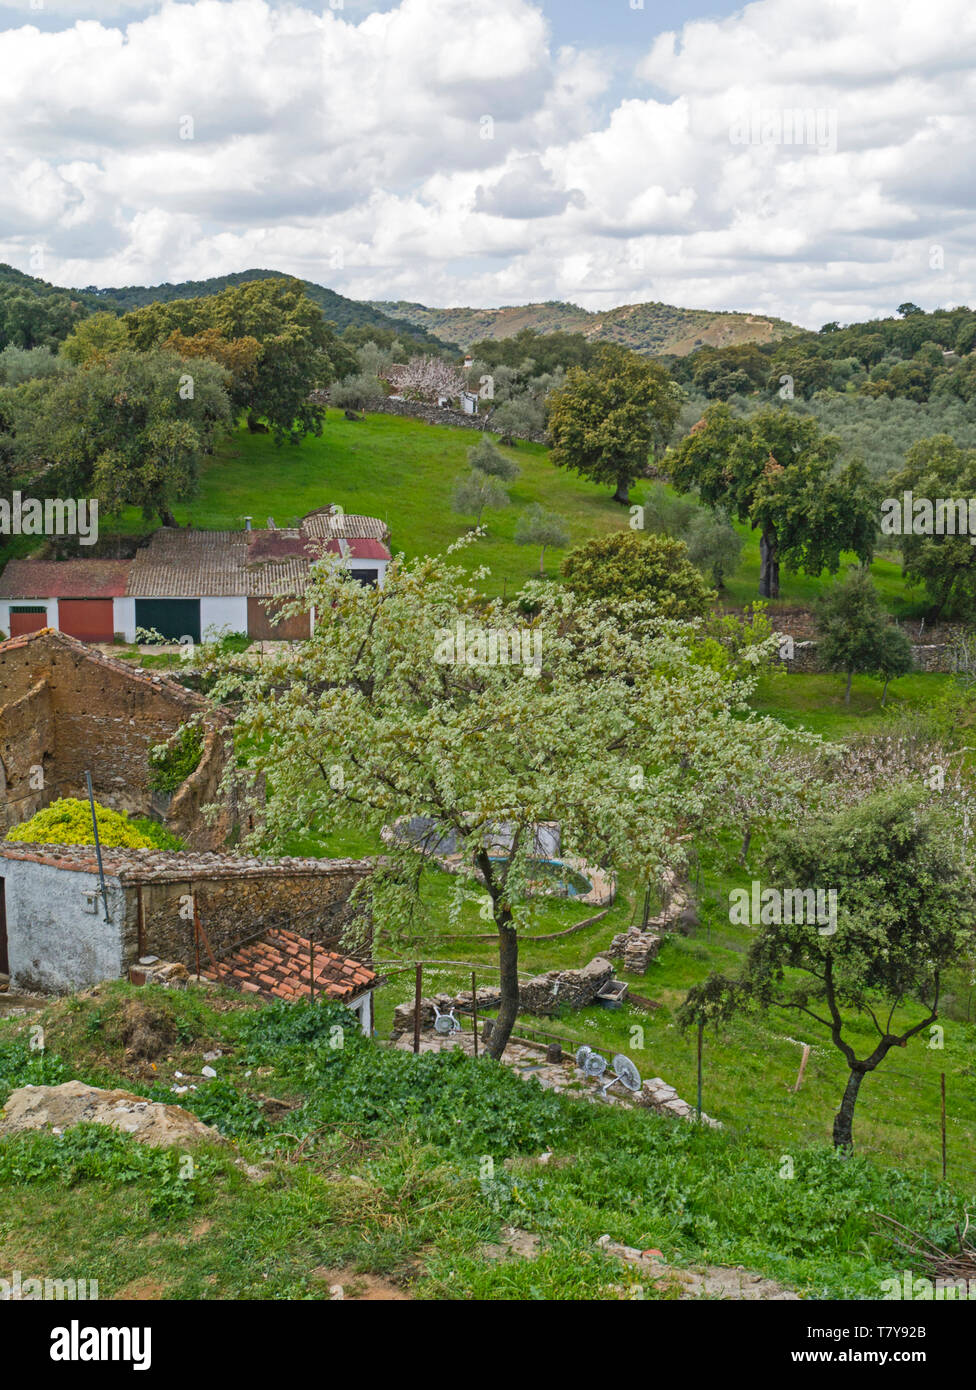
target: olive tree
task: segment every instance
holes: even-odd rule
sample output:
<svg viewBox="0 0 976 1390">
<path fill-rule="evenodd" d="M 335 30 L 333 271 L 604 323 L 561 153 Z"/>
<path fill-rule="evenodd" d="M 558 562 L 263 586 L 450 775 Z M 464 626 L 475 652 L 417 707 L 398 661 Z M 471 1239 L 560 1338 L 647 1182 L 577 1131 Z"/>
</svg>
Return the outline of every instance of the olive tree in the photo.
<svg viewBox="0 0 976 1390">
<path fill-rule="evenodd" d="M 732 978 L 713 975 L 690 991 L 678 1014 L 682 1025 L 727 1019 L 745 1009 L 793 1011 L 823 1028 L 846 1062 L 848 1077 L 832 1131 L 836 1148 L 852 1149 L 854 1110 L 864 1077 L 879 1067 L 893 1047 L 903 1047 L 937 1022 L 946 973 L 970 959 L 976 940 L 976 886 L 963 858 L 960 837 L 924 787 L 902 783 L 830 818 L 790 827 L 771 839 L 766 863 L 770 884 L 782 894 L 818 890 L 836 893 L 836 920 L 827 924 L 806 920 L 810 914 L 772 910 L 764 900 L 761 916 L 780 919 L 759 922 L 742 974 Z M 874 1031 L 871 1045 L 860 1043 L 864 1019 Z"/>
</svg>

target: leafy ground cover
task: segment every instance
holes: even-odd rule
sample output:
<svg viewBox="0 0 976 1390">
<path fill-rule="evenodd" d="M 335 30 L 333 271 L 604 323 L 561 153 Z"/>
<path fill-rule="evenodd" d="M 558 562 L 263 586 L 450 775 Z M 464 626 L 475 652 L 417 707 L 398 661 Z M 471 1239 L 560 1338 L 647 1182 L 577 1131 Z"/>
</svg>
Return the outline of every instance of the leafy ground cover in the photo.
<svg viewBox="0 0 976 1390">
<path fill-rule="evenodd" d="M 257 1006 L 218 991 L 173 993 L 116 983 L 51 1007 L 42 1015 L 47 1051 L 31 1051 L 25 1020 L 0 1022 L 0 1102 L 15 1085 L 53 1083 L 70 1074 L 101 1085 L 112 1079 L 145 1094 L 166 1094 L 176 1069 L 199 1073 L 203 1050 L 219 1047 L 219 1081 L 179 1099 L 228 1137 L 194 1152 L 192 1176 L 180 1178 L 178 1155 L 140 1150 L 131 1139 L 86 1125 L 65 1134 L 25 1134 L 0 1141 L 0 1252 L 5 1263 L 40 1276 L 98 1278 L 102 1296 L 189 1298 L 329 1298 L 336 1281 L 381 1275 L 419 1297 L 565 1299 L 663 1296 L 594 1246 L 599 1236 L 661 1250 L 669 1261 L 741 1264 L 801 1289 L 807 1297 L 873 1297 L 901 1263 L 886 1237 L 875 1230 L 877 1209 L 946 1239 L 971 1190 L 860 1157 L 840 1161 L 821 1144 L 797 1148 L 792 1178 L 784 1178 L 782 1161 L 747 1133 L 717 1132 L 644 1112 L 609 1109 L 553 1095 L 486 1059 L 393 1053 L 358 1035 L 349 1015 L 333 1004 Z M 122 1036 L 125 1011 L 135 998 L 168 1018 L 174 1041 L 157 1057 L 153 1082 L 126 1062 Z M 481 1249 L 508 1223 L 542 1236 L 541 1258 L 491 1261 Z"/>
</svg>

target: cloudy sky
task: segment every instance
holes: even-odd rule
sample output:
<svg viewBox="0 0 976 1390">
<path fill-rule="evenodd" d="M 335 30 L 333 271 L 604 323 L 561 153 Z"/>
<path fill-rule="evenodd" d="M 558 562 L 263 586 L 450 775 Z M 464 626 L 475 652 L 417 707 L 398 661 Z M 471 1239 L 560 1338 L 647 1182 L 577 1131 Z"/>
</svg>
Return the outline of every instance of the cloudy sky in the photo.
<svg viewBox="0 0 976 1390">
<path fill-rule="evenodd" d="M 652 299 L 685 306 L 763 312 L 812 326 L 891 312 L 905 298 L 930 307 L 976 302 L 974 224 L 976 132 L 976 6 L 968 0 L 759 0 L 743 7 L 716 0 L 198 0 L 0 0 L 0 259 L 55 282 L 77 286 L 159 283 L 262 266 L 299 274 L 352 296 L 486 306 L 558 299 L 595 309 Z"/>
</svg>

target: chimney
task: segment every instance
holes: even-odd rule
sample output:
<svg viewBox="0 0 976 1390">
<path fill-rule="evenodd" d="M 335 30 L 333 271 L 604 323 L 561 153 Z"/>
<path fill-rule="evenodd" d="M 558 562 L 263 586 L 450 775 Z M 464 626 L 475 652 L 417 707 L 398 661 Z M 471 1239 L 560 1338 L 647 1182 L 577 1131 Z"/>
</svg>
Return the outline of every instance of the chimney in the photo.
<svg viewBox="0 0 976 1390">
<path fill-rule="evenodd" d="M 252 517 L 247 515 L 244 519 L 245 529 L 247 531 L 252 531 Z"/>
</svg>

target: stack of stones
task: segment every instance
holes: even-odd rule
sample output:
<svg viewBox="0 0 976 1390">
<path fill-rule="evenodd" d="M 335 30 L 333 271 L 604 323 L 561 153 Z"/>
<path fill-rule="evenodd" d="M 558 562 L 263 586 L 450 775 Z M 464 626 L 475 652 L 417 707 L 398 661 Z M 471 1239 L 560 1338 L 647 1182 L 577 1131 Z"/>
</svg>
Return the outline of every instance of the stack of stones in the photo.
<svg viewBox="0 0 976 1390">
<path fill-rule="evenodd" d="M 643 1082 L 642 1090 L 635 1097 L 635 1103 L 640 1106 L 653 1109 L 665 1114 L 671 1114 L 689 1121 L 697 1121 L 697 1110 L 679 1096 L 675 1088 L 659 1077 Z M 703 1112 L 701 1117 L 702 1123 L 717 1128 L 722 1127 L 720 1122 L 709 1117 Z"/>
<path fill-rule="evenodd" d="M 536 1015 L 552 1015 L 563 1005 L 578 1009 L 593 1003 L 597 995 L 613 977 L 613 966 L 610 960 L 599 955 L 580 970 L 552 971 L 533 977 L 520 990 L 519 1011 Z"/>
<path fill-rule="evenodd" d="M 621 961 L 626 972 L 632 974 L 645 975 L 650 963 L 657 956 L 661 943 L 661 937 L 652 932 L 632 931 L 615 935 L 607 952 L 608 956 Z"/>
</svg>

